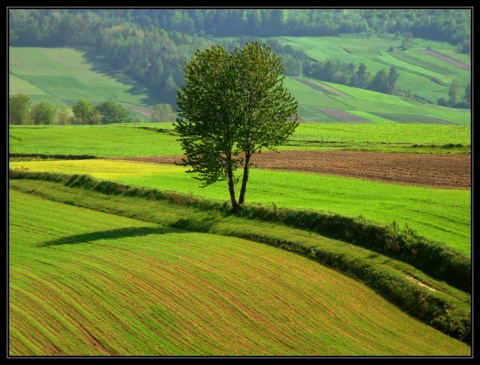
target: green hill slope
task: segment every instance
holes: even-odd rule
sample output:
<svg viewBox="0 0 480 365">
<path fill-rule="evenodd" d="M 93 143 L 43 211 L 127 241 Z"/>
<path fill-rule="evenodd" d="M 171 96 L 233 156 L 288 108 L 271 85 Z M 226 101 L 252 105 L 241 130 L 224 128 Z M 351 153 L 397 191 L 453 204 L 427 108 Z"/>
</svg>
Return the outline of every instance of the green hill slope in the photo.
<svg viewBox="0 0 480 365">
<path fill-rule="evenodd" d="M 144 110 L 143 115 L 148 115 L 148 111 L 161 99 L 161 95 L 155 95 L 146 88 L 106 64 L 101 57 L 87 52 L 66 48 L 10 47 L 9 84 L 9 94 L 22 93 L 30 97 L 34 104 L 43 100 L 49 101 L 56 105 L 72 105 L 81 98 L 85 98 L 96 104 L 113 97 L 125 106 L 133 110 Z M 412 100 L 405 100 L 395 96 L 329 83 L 307 78 L 286 77 L 286 85 L 299 102 L 299 116 L 303 121 L 324 122 L 369 122 L 430 123 L 470 125 L 470 110 L 447 108 L 432 104 L 425 104 Z M 391 64 L 399 67 L 402 77 L 408 85 L 399 86 L 412 89 L 415 94 L 419 90 L 425 90 L 431 97 L 425 94 L 421 97 L 434 99 L 448 91 L 448 82 L 454 78 L 459 78 L 464 85 L 471 72 L 450 66 L 445 61 L 441 66 L 435 57 L 426 55 L 418 50 L 412 50 L 408 53 L 402 52 L 402 60 L 382 51 L 377 45 L 376 50 L 378 56 L 368 56 L 366 51 L 358 52 L 355 61 L 374 62 L 378 67 L 372 67 L 372 72 L 377 68 L 384 68 Z M 333 55 L 347 61 L 354 51 L 353 44 L 371 44 L 370 40 L 344 40 L 340 38 L 323 37 L 317 38 L 288 38 L 279 38 L 290 43 L 295 42 L 308 51 L 311 56 L 319 58 Z M 431 80 L 442 80 L 445 85 L 441 86 Z M 344 42 L 333 47 L 334 42 Z M 434 71 L 427 71 L 431 67 Z"/>
<path fill-rule="evenodd" d="M 87 52 L 66 48 L 11 47 L 9 51 L 9 94 L 23 93 L 32 99 L 32 104 L 42 101 L 48 101 L 58 106 L 64 105 L 70 107 L 81 98 L 85 98 L 95 104 L 114 98 L 125 107 L 149 108 L 153 106 L 149 104 L 150 96 L 146 88 L 125 75 L 117 72 L 104 63 L 101 58 L 95 57 Z"/>
<path fill-rule="evenodd" d="M 303 50 L 311 58 L 320 61 L 326 59 L 336 58 L 346 62 L 352 62 L 356 65 L 363 63 L 367 66 L 368 71 L 374 73 L 391 66 L 395 66 L 400 75 L 396 85 L 404 90 L 408 90 L 424 99 L 434 103 L 441 97 L 448 98 L 448 89 L 453 80 L 458 80 L 462 91 L 471 80 L 471 59 L 467 54 L 454 53 L 455 47 L 447 43 L 415 38 L 415 46 L 404 51 L 401 46 L 403 40 L 397 39 L 338 37 L 278 37 L 277 40 L 283 44 L 288 44 L 297 49 Z"/>
</svg>

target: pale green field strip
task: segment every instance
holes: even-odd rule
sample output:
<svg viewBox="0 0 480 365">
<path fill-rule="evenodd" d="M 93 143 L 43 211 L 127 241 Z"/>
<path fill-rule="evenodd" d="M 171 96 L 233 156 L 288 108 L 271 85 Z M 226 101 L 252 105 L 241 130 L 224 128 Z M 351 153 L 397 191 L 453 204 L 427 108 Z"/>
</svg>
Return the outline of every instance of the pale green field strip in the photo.
<svg viewBox="0 0 480 365">
<path fill-rule="evenodd" d="M 295 77 L 296 78 L 288 77 L 285 80 L 286 87 L 291 91 L 292 95 L 300 101 L 299 114 L 301 118 L 312 121 L 323 121 L 321 113 L 317 116 L 305 112 L 304 107 L 325 107 L 351 111 L 359 110 L 357 111 L 379 112 L 414 116 L 414 115 L 435 117 L 456 124 L 469 126 L 471 113 L 469 109 L 459 109 L 447 108 L 430 104 L 425 104 L 412 100 L 406 100 L 396 96 L 334 83 L 323 81 L 314 81 L 310 79 Z M 320 85 L 316 87 L 312 86 L 312 82 L 336 90 L 345 95 L 335 95 L 334 93 L 321 90 Z M 413 75 L 405 81 L 414 83 L 418 81 L 418 75 Z M 415 118 L 411 118 L 411 123 L 416 123 Z M 336 120 L 333 118 L 329 118 L 331 122 Z M 371 122 L 375 122 L 374 118 Z"/>
<path fill-rule="evenodd" d="M 381 51 L 379 56 L 375 57 L 379 60 L 389 65 L 393 65 L 400 70 L 408 70 L 415 74 L 424 76 L 428 77 L 432 77 L 438 80 L 445 85 L 450 85 L 452 81 L 451 77 L 449 77 L 443 74 L 433 71 L 429 68 L 415 66 L 410 63 L 401 60 L 393 56 L 389 53 L 385 51 Z"/>
<path fill-rule="evenodd" d="M 418 49 L 410 49 L 403 52 L 393 52 L 392 55 L 400 60 L 413 64 L 421 65 L 423 68 L 431 70 L 444 75 L 455 75 L 456 78 L 463 74 L 463 78 L 468 79 L 470 76 L 470 72 L 466 71 L 462 71 L 456 66 L 432 56 L 424 52 L 426 50 Z M 468 57 L 468 55 L 464 55 Z"/>
<path fill-rule="evenodd" d="M 10 355 L 98 355 L 141 356 L 223 355 L 388 356 L 470 356 L 471 348 L 413 319 L 360 283 L 301 256 L 245 240 L 167 229 L 149 223 L 53 202 L 12 191 L 10 197 L 12 227 L 10 231 Z"/>
<path fill-rule="evenodd" d="M 9 78 L 9 95 L 23 94 L 32 96 L 33 95 L 43 95 L 41 96 L 49 95 L 45 91 L 21 79 L 16 76 L 10 71 Z"/>
<path fill-rule="evenodd" d="M 111 75 L 107 76 L 100 72 L 95 71 L 95 65 L 90 63 L 83 52 L 69 48 L 16 47 L 9 47 L 9 71 L 23 81 L 19 85 L 16 79 L 11 79 L 10 82 L 15 90 L 30 96 L 33 88 L 40 89 L 56 98 L 58 103 L 64 103 L 71 104 L 81 98 L 85 98 L 95 103 L 104 101 L 115 95 L 118 101 L 123 103 L 144 106 L 142 100 L 147 97 L 146 91 L 133 93 L 131 89 L 133 83 L 130 79 L 130 84 L 118 81 L 113 68 Z M 124 80 L 129 80 L 124 75 Z"/>
<path fill-rule="evenodd" d="M 166 133 L 157 132 L 153 129 L 142 129 L 142 125 L 116 124 L 118 125 L 110 125 L 86 126 L 55 126 L 44 128 L 40 127 L 10 128 L 9 132 L 10 138 L 10 153 L 31 153 L 79 155 L 89 154 L 101 157 L 130 156 L 160 155 L 181 154 L 182 150 L 177 136 Z M 166 129 L 171 127 L 172 123 L 163 123 L 159 124 L 151 124 L 150 127 Z"/>
<path fill-rule="evenodd" d="M 352 217 L 362 216 L 366 219 L 383 224 L 391 224 L 394 219 L 402 228 L 405 222 L 420 235 L 438 242 L 443 242 L 449 247 L 468 256 L 471 254 L 471 194 L 470 190 L 435 189 L 374 182 L 359 179 L 328 176 L 328 175 L 253 169 L 248 183 L 247 202 L 256 202 L 266 205 L 275 204 L 280 207 L 320 210 Z M 185 173 L 185 168 L 179 166 L 105 160 L 63 160 L 61 161 L 28 161 L 10 162 L 10 168 L 25 169 L 29 171 L 41 171 L 68 174 L 87 174 L 97 178 L 167 191 L 176 191 L 186 194 L 224 201 L 228 201 L 228 190 L 225 182 L 220 182 L 201 189 L 198 182 L 192 179 L 190 174 Z"/>
<path fill-rule="evenodd" d="M 331 98 L 340 99 L 352 109 L 364 110 L 372 112 L 385 112 L 395 114 L 400 114 L 426 116 L 442 119 L 459 125 L 470 126 L 471 122 L 471 111 L 468 109 L 456 109 L 420 103 L 413 100 L 405 100 L 395 96 L 368 90 L 359 89 L 344 85 L 327 82 L 323 83 L 342 92 L 351 96 L 350 98 L 342 98 L 339 96 L 333 96 Z M 412 119 L 412 124 L 416 121 Z"/>
<path fill-rule="evenodd" d="M 471 66 L 472 56 L 468 54 L 464 54 L 456 52 L 455 48 L 451 48 L 449 49 L 432 49 L 436 52 L 442 53 L 443 54 L 449 57 L 457 60 L 464 63 L 465 64 Z"/>
<path fill-rule="evenodd" d="M 284 84 L 285 86 L 297 100 L 302 101 L 299 103 L 300 107 L 304 105 L 308 106 L 323 107 L 329 107 L 333 108 L 344 109 L 349 107 L 342 98 L 335 99 L 332 94 L 328 94 L 315 89 L 303 83 L 296 78 L 285 78 Z M 302 118 L 307 119 L 307 117 L 302 114 L 298 114 Z"/>
</svg>

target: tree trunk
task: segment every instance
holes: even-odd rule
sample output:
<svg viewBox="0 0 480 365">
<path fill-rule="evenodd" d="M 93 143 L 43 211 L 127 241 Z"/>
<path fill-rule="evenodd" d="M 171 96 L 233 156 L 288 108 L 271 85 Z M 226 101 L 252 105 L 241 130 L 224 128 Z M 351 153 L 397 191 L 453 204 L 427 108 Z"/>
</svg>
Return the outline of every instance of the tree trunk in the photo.
<svg viewBox="0 0 480 365">
<path fill-rule="evenodd" d="M 251 153 L 249 151 L 247 154 L 246 152 L 245 160 L 243 176 L 239 199 L 239 205 L 243 204 L 245 200 L 246 188 L 249 176 L 249 162 L 251 157 Z"/>
<path fill-rule="evenodd" d="M 228 185 L 232 207 L 233 212 L 238 212 L 240 207 L 236 200 L 235 193 L 235 185 L 233 172 L 231 164 L 229 164 L 227 168 Z"/>
</svg>

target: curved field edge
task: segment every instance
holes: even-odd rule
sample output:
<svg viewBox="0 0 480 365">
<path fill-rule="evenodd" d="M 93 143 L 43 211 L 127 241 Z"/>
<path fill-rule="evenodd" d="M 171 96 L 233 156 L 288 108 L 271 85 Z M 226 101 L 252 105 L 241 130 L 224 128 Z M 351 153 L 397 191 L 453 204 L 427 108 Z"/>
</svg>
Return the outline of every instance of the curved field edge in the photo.
<svg viewBox="0 0 480 365">
<path fill-rule="evenodd" d="M 225 206 L 221 204 L 197 200 L 190 196 L 183 196 L 179 194 L 166 194 L 154 189 L 135 188 L 110 182 L 99 182 L 87 176 L 62 176 L 58 174 L 37 174 L 36 178 L 40 177 L 54 182 L 43 182 L 39 185 L 38 180 L 10 180 L 11 188 L 70 204 L 113 213 L 186 230 L 240 237 L 270 244 L 306 255 L 322 263 L 335 268 L 365 283 L 390 301 L 426 323 L 451 336 L 467 343 L 471 343 L 471 300 L 469 294 L 458 290 L 444 282 L 435 279 L 410 265 L 385 254 L 339 241 L 330 241 L 309 231 L 290 228 L 279 223 L 261 222 L 261 218 L 251 221 L 225 213 Z M 135 198 L 140 200 L 135 203 L 130 200 Z"/>
<path fill-rule="evenodd" d="M 188 232 L 115 215 L 62 204 L 11 190 L 12 214 L 16 222 L 12 227 L 10 324 L 11 352 L 17 355 L 124 355 L 128 356 L 237 355 L 349 355 L 465 356 L 472 351 L 469 347 L 419 322 L 385 301 L 368 288 L 333 270 L 291 253 L 238 238 Z M 166 209 L 167 216 L 175 209 Z"/>
</svg>

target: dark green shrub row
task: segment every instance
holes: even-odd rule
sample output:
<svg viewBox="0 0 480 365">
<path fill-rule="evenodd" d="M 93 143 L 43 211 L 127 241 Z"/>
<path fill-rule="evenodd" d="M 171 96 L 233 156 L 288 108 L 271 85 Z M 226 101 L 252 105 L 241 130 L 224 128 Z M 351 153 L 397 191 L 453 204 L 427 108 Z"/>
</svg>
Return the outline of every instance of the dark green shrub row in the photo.
<svg viewBox="0 0 480 365">
<path fill-rule="evenodd" d="M 93 159 L 97 157 L 93 155 L 64 155 L 52 154 L 54 155 L 46 154 L 31 154 L 13 153 L 9 153 L 9 158 L 24 159 L 55 159 L 66 160 L 87 159 Z"/>
<path fill-rule="evenodd" d="M 256 205 L 245 205 L 237 215 L 249 219 L 258 219 L 264 221 L 281 223 L 295 228 L 312 231 L 327 237 L 351 243 L 380 253 L 409 264 L 438 280 L 444 281 L 450 285 L 471 294 L 471 260 L 441 244 L 426 239 L 418 235 L 406 225 L 402 230 L 395 221 L 389 226 L 383 226 L 373 223 L 361 218 L 353 218 L 313 211 L 289 209 Z M 173 192 L 163 192 L 156 189 L 133 187 L 113 182 L 97 180 L 87 175 L 63 175 L 47 173 L 36 173 L 10 169 L 10 178 L 21 178 L 38 179 L 62 182 L 71 187 L 81 187 L 94 190 L 106 194 L 133 196 L 154 200 L 160 199 L 179 204 L 186 204 L 204 210 L 214 210 L 227 214 L 231 214 L 230 207 L 227 202 L 221 203 L 197 198 L 191 195 L 186 195 Z"/>
<path fill-rule="evenodd" d="M 471 293 L 471 261 L 466 257 L 441 244 L 429 240 L 416 234 L 407 224 L 402 230 L 394 220 L 390 226 L 382 226 L 361 218 L 354 218 L 320 212 L 253 205 L 243 206 L 239 214 L 246 218 L 275 222 L 279 222 L 292 227 L 312 231 L 327 237 L 348 242 L 380 253 L 401 261 L 408 263 L 427 274 L 433 278 L 444 281 L 453 286 L 468 293 Z"/>
</svg>

